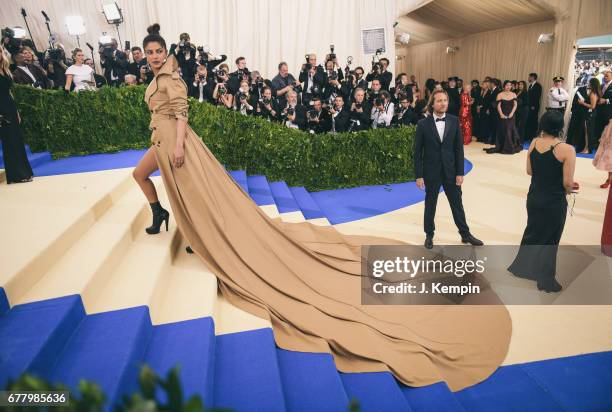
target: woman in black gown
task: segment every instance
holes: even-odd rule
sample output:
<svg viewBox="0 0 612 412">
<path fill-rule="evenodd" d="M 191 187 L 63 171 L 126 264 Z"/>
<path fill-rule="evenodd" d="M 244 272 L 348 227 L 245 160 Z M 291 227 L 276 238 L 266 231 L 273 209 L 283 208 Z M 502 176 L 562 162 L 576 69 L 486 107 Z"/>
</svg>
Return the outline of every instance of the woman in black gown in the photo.
<svg viewBox="0 0 612 412">
<path fill-rule="evenodd" d="M 522 80 L 517 83 L 518 89 L 516 93 L 517 97 L 517 109 L 516 116 L 517 128 L 521 143 L 526 140 L 526 127 L 527 119 L 529 111 L 529 102 L 527 89 L 527 85 L 525 81 Z"/>
<path fill-rule="evenodd" d="M 7 183 L 20 183 L 32 181 L 33 172 L 27 156 L 20 129 L 19 124 L 21 120 L 10 91 L 13 83 L 9 65 L 8 55 L 4 49 L 0 46 L 0 136 L 2 143 L 2 150 Z"/>
<path fill-rule="evenodd" d="M 548 111 L 540 118 L 540 136 L 532 140 L 527 157 L 527 173 L 532 176 L 527 199 L 527 207 L 528 219 L 518 254 L 508 270 L 516 276 L 537 281 L 537 289 L 549 292 L 559 292 L 563 287 L 555 280 L 557 251 L 566 220 L 567 206 L 566 194 L 571 193 L 575 186 L 573 179 L 576 159 L 575 148 L 559 139 L 564 126 L 563 115 L 555 111 Z"/>
<path fill-rule="evenodd" d="M 503 91 L 498 94 L 496 99 L 497 103 L 496 107 L 498 117 L 497 122 L 497 130 L 495 147 L 484 150 L 488 153 L 514 154 L 521 151 L 522 147 L 515 122 L 515 114 L 518 106 L 516 94 L 511 91 L 512 85 L 511 81 L 507 80 L 503 84 Z"/>
</svg>

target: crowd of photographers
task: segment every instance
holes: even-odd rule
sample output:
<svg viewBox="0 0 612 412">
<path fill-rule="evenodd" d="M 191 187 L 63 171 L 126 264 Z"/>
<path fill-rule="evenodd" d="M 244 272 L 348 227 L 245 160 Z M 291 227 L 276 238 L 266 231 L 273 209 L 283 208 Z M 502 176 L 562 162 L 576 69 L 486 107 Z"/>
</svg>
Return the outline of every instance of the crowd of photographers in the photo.
<svg viewBox="0 0 612 412">
<path fill-rule="evenodd" d="M 383 52 L 378 50 L 367 73 L 363 67 L 351 68 L 352 58 L 348 58 L 345 67 L 341 67 L 332 47 L 321 63 L 315 54 L 307 54 L 297 77 L 290 73 L 286 62 L 278 63 L 278 73 L 273 79 L 266 79 L 256 70 L 249 70 L 245 57 L 236 58 L 234 68 L 230 69 L 225 55 L 215 56 L 205 47 L 197 47 L 191 42 L 188 33 L 182 33 L 178 43 L 171 46 L 170 52 L 176 55 L 182 77 L 189 89 L 189 95 L 199 101 L 221 106 L 247 115 L 256 116 L 294 128 L 315 133 L 355 131 L 415 124 L 424 114 L 426 103 L 422 98 L 414 76 L 398 75 L 395 80 L 388 70 L 389 60 L 379 55 Z M 119 87 L 124 85 L 147 84 L 152 80 L 153 74 L 140 47 L 131 47 L 127 41 L 122 51 L 116 40 L 110 38 L 103 44 L 99 44 L 98 55 L 103 74 L 95 74 L 93 59 L 84 57 L 82 50 L 76 49 L 69 59 L 61 46 L 52 47 L 43 53 L 37 53 L 28 40 L 24 40 L 15 48 L 3 35 L 3 42 L 12 55 L 16 82 L 43 88 L 64 88 L 67 92 L 82 84 L 90 90 L 105 86 Z M 84 78 L 66 73 L 90 73 L 91 78 L 75 84 L 75 80 Z M 71 65 L 79 66 L 79 70 L 68 70 Z"/>
</svg>

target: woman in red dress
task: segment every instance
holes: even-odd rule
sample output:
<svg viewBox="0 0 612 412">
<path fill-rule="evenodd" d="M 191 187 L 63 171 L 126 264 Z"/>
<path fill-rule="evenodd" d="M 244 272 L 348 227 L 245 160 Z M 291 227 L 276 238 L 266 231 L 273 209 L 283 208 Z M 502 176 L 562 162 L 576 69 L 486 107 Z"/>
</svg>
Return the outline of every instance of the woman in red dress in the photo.
<svg viewBox="0 0 612 412">
<path fill-rule="evenodd" d="M 474 102 L 471 96 L 471 84 L 466 84 L 463 89 L 461 96 L 461 106 L 459 114 L 459 121 L 464 142 L 464 146 L 470 143 L 472 139 L 472 122 L 471 107 Z"/>
</svg>

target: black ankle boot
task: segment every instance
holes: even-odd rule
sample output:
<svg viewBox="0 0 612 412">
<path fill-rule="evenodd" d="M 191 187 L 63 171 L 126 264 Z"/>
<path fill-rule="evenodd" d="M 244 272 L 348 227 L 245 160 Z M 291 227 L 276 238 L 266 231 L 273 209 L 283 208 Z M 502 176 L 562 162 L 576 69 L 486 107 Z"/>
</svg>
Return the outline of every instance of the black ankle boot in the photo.
<svg viewBox="0 0 612 412">
<path fill-rule="evenodd" d="M 148 234 L 156 234 L 160 232 L 160 228 L 163 222 L 165 221 L 166 232 L 168 230 L 169 216 L 169 212 L 161 206 L 160 202 L 156 202 L 154 203 L 150 203 L 151 208 L 153 215 L 153 220 L 152 225 L 145 229 Z"/>
</svg>

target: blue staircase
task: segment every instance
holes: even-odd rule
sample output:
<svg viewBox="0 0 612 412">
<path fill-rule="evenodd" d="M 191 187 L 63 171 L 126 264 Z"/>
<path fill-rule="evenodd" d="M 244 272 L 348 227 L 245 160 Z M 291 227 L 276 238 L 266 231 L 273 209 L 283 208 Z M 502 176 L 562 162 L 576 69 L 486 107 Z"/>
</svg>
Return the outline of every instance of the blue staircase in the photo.
<svg viewBox="0 0 612 412">
<path fill-rule="evenodd" d="M 612 410 L 612 352 L 604 352 L 501 367 L 484 382 L 453 394 L 444 382 L 418 388 L 408 387 L 400 383 L 389 373 L 342 373 L 337 371 L 330 355 L 287 351 L 276 346 L 270 328 L 214 336 L 214 321 L 210 317 L 152 326 L 147 306 L 86 315 L 80 296 L 74 295 L 14 306 L 0 315 L 0 388 L 4 387 L 8 379 L 17 377 L 25 371 L 75 388 L 80 379 L 93 380 L 101 386 L 107 396 L 106 411 L 125 394 L 136 390 L 139 367 L 146 363 L 163 377 L 175 365 L 179 366 L 184 396 L 200 395 L 207 406 L 230 408 L 239 411 L 346 411 L 351 399 L 358 400 L 362 411 L 423 412 L 429 411 L 476 412 L 482 411 L 595 412 Z M 0 302 L 6 302 L 4 292 L 0 287 Z"/>
</svg>

